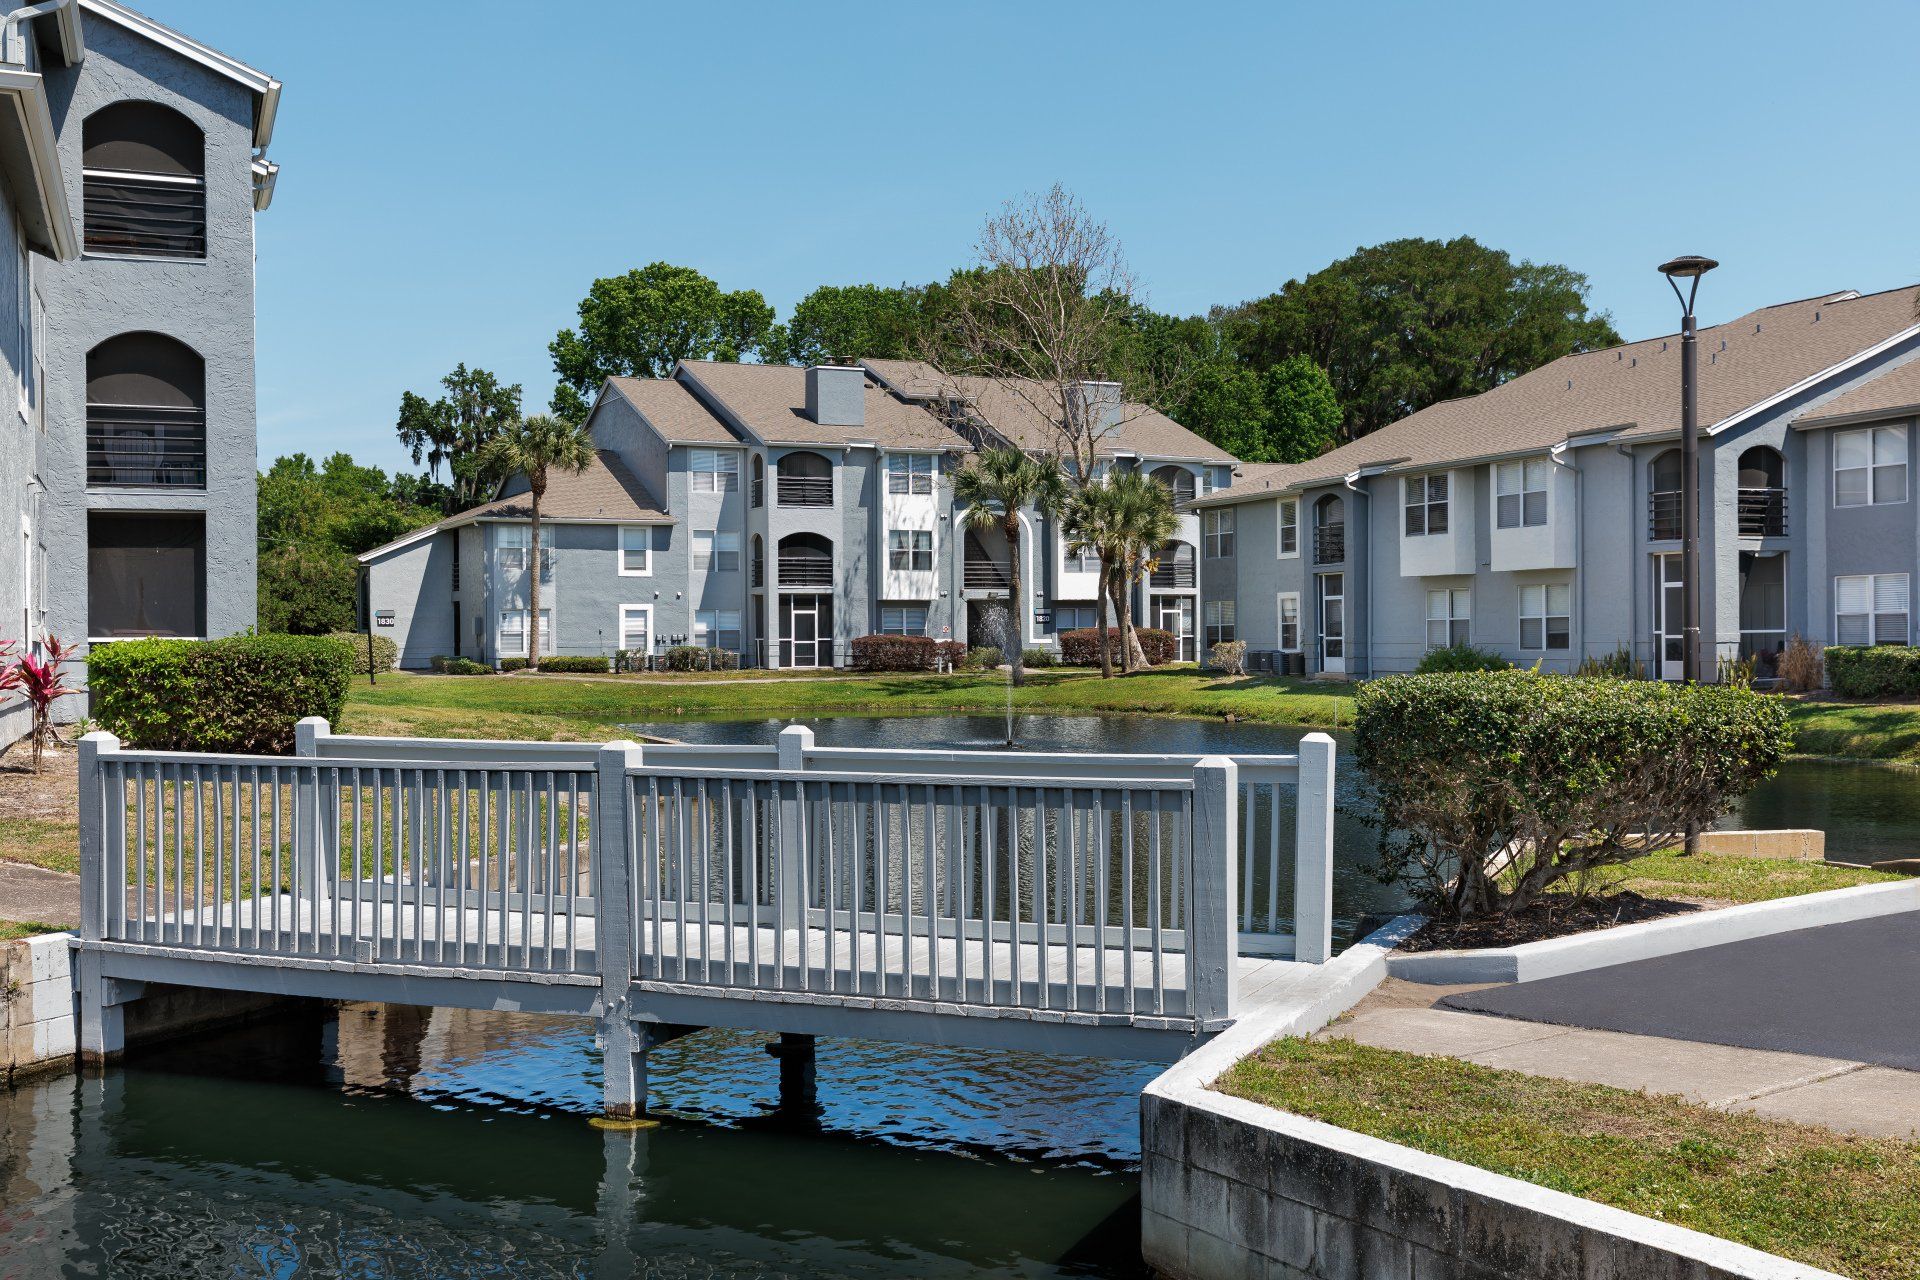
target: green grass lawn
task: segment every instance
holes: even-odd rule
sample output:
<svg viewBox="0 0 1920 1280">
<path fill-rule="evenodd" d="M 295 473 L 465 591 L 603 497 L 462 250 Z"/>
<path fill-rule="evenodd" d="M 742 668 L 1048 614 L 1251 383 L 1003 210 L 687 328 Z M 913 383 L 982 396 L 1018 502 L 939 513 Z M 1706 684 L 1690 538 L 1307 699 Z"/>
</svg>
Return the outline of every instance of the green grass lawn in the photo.
<svg viewBox="0 0 1920 1280">
<path fill-rule="evenodd" d="M 1853 703 L 1796 699 L 1789 719 L 1795 734 L 1795 752 L 1808 755 L 1858 758 L 1920 765 L 1920 703 Z"/>
<path fill-rule="evenodd" d="M 739 717 L 998 712 L 1006 703 L 1004 675 L 960 672 L 952 675 L 876 674 L 766 680 L 743 675 L 696 677 L 613 676 L 580 678 L 543 675 L 460 677 L 391 674 L 371 688 L 362 680 L 352 687 L 342 731 L 373 734 L 584 740 L 606 738 L 618 724 L 688 715 Z M 1158 714 L 1236 718 L 1269 723 L 1348 727 L 1352 722 L 1352 698 L 1346 692 L 1303 681 L 1265 677 L 1221 677 L 1187 668 L 1149 671 L 1102 681 L 1097 672 L 1034 671 L 1014 694 L 1015 709 L 1029 712 Z"/>
<path fill-rule="evenodd" d="M 1275 1042 L 1232 1068 L 1214 1087 L 1253 1101 L 1717 1236 L 1865 1280 L 1920 1280 L 1920 1144 L 1843 1136 L 1821 1128 L 1714 1110 L 1675 1098 L 1525 1075 L 1450 1059 L 1388 1051 L 1344 1041 L 1311 1042 L 1291 1039 Z"/>
<path fill-rule="evenodd" d="M 1676 851 L 1664 851 L 1595 872 L 1588 884 L 1608 890 L 1629 889 L 1646 897 L 1748 903 L 1867 884 L 1893 882 L 1907 878 L 1897 874 L 1820 862 L 1779 860 L 1706 853 L 1686 856 Z"/>
</svg>

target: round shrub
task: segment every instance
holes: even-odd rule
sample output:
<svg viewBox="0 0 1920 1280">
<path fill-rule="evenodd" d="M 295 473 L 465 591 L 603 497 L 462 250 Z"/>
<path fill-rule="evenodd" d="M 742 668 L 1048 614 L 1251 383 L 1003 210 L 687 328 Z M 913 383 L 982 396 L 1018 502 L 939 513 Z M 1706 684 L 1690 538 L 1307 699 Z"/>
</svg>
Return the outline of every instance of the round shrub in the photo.
<svg viewBox="0 0 1920 1280">
<path fill-rule="evenodd" d="M 1511 669 L 1499 672 L 1397 676 L 1369 682 L 1357 691 L 1356 760 L 1378 800 L 1382 835 L 1381 873 L 1407 882 L 1430 910 L 1448 918 L 1521 911 L 1569 875 L 1642 856 L 1685 831 L 1707 827 L 1746 791 L 1772 774 L 1791 743 L 1784 700 L 1743 687 L 1568 677 Z"/>
<path fill-rule="evenodd" d="M 1247 646 L 1244 641 L 1224 641 L 1215 644 L 1211 649 L 1208 656 L 1209 665 L 1229 676 L 1244 676 L 1246 672 L 1246 662 Z"/>
<path fill-rule="evenodd" d="M 372 638 L 373 669 L 369 672 L 368 649 L 368 638 L 365 633 L 347 632 L 334 632 L 328 638 L 340 641 L 348 645 L 352 655 L 354 673 L 358 675 L 381 674 L 393 671 L 398 664 L 399 652 L 397 643 L 388 637 L 375 634 Z"/>
<path fill-rule="evenodd" d="M 1003 662 L 1004 656 L 1000 648 L 992 646 L 974 646 L 966 650 L 963 662 L 965 668 L 971 670 L 982 670 L 999 667 Z"/>
<path fill-rule="evenodd" d="M 852 664 L 856 669 L 870 671 L 930 671 L 936 668 L 938 642 L 929 637 L 893 634 L 873 634 L 855 638 L 851 643 Z"/>
<path fill-rule="evenodd" d="M 152 639 L 95 644 L 87 657 L 92 717 L 130 746 L 141 749 L 282 754 L 292 751 L 296 721 L 316 715 L 337 723 L 354 671 L 348 645 L 329 636 L 239 635 L 216 640 Z"/>
<path fill-rule="evenodd" d="M 1046 648 L 1027 648 L 1022 650 L 1022 665 L 1031 668 L 1050 668 L 1058 665 L 1058 658 L 1054 651 Z"/>
<path fill-rule="evenodd" d="M 1424 655 L 1416 668 L 1418 674 L 1458 672 L 1489 672 L 1509 669 L 1511 664 L 1499 654 L 1462 643 L 1431 650 Z"/>
</svg>

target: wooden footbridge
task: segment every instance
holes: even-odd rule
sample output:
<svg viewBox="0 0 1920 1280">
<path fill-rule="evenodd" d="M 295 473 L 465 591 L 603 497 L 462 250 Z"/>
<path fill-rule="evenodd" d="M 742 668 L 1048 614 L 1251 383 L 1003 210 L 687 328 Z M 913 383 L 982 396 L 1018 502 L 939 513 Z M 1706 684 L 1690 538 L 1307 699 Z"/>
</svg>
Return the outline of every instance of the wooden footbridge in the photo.
<svg viewBox="0 0 1920 1280">
<path fill-rule="evenodd" d="M 786 728 L 775 747 L 490 742 L 333 736 L 315 719 L 302 722 L 292 758 L 127 751 L 108 733 L 81 739 L 83 922 L 77 957 L 83 1056 L 103 1060 L 122 1048 L 122 1009 L 152 983 L 353 1000 L 568 1014 L 598 1019 L 610 1115 L 644 1110 L 646 1050 L 692 1027 L 747 1027 L 795 1039 L 832 1035 L 1158 1060 L 1176 1059 L 1231 1024 L 1240 1006 L 1293 988 L 1330 955 L 1334 742 L 1314 733 L 1289 757 L 1090 756 L 1002 751 L 820 749 L 806 727 Z"/>
</svg>

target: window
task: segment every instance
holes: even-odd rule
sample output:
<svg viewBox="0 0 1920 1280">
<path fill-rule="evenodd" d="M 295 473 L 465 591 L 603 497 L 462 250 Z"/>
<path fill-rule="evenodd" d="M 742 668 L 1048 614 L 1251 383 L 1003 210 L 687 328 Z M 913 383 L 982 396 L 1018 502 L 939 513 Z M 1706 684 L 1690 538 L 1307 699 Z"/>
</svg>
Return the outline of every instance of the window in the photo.
<svg viewBox="0 0 1920 1280">
<path fill-rule="evenodd" d="M 645 655 L 651 652 L 651 634 L 652 606 L 644 604 L 625 604 L 620 607 L 619 616 L 618 647 L 629 652 Z"/>
<path fill-rule="evenodd" d="M 1206 644 L 1209 650 L 1216 644 L 1233 641 L 1235 637 L 1235 602 L 1230 600 L 1212 600 L 1205 603 L 1205 615 Z"/>
<path fill-rule="evenodd" d="M 762 457 L 756 454 L 752 460 L 751 505 L 757 509 L 764 505 L 765 464 Z"/>
<path fill-rule="evenodd" d="M 715 648 L 737 652 L 742 649 L 742 615 L 740 610 L 698 610 L 695 615 L 694 642 L 696 647 Z"/>
<path fill-rule="evenodd" d="M 1234 510 L 1230 508 L 1206 511 L 1203 515 L 1204 545 L 1206 558 L 1222 558 L 1234 556 Z"/>
<path fill-rule="evenodd" d="M 1449 526 L 1448 512 L 1449 477 L 1446 472 L 1406 477 L 1404 481 L 1405 531 L 1406 536 L 1421 536 L 1446 533 Z"/>
<path fill-rule="evenodd" d="M 524 607 L 500 610 L 497 637 L 498 657 L 522 657 L 526 655 L 528 646 L 527 626 L 529 613 Z M 543 607 L 540 611 L 540 650 L 542 654 L 554 653 L 554 633 L 551 610 Z"/>
<path fill-rule="evenodd" d="M 740 535 L 738 531 L 696 530 L 693 535 L 693 571 L 734 572 L 740 568 Z"/>
<path fill-rule="evenodd" d="M 89 487 L 206 488 L 206 432 L 205 365 L 198 353 L 174 339 L 154 332 L 121 334 L 94 347 L 87 355 L 87 483 Z"/>
<path fill-rule="evenodd" d="M 1426 594 L 1426 643 L 1429 649 L 1468 644 L 1470 639 L 1470 591 L 1464 588 L 1429 590 Z"/>
<path fill-rule="evenodd" d="M 1055 606 L 1053 613 L 1053 629 L 1056 634 L 1072 630 L 1095 628 L 1099 625 L 1099 615 L 1098 606 L 1090 605 Z"/>
<path fill-rule="evenodd" d="M 1545 526 L 1548 518 L 1548 475 L 1551 464 L 1547 459 L 1538 458 L 1498 464 L 1496 468 L 1496 525 L 1500 529 Z"/>
<path fill-rule="evenodd" d="M 650 526 L 620 526 L 618 532 L 619 574 L 623 576 L 647 576 L 651 574 L 650 561 L 652 531 Z"/>
<path fill-rule="evenodd" d="M 880 634 L 922 636 L 926 633 L 928 609 L 925 605 L 882 605 L 880 611 Z"/>
<path fill-rule="evenodd" d="M 1298 556 L 1298 504 L 1296 500 L 1284 500 L 1279 505 L 1279 556 Z"/>
<path fill-rule="evenodd" d="M 933 480 L 937 459 L 932 455 L 891 454 L 888 459 L 888 491 L 892 494 L 932 494 Z"/>
<path fill-rule="evenodd" d="M 1909 575 L 1889 574 L 1842 576 L 1835 578 L 1836 643 L 1843 646 L 1906 645 L 1910 638 Z"/>
<path fill-rule="evenodd" d="M 1524 585 L 1520 592 L 1520 649 L 1534 651 L 1568 650 L 1570 646 L 1571 589 L 1567 583 Z"/>
<path fill-rule="evenodd" d="M 503 524 L 495 527 L 495 564 L 497 569 L 506 573 L 522 573 L 527 569 L 531 539 L 530 525 L 515 524 Z M 543 537 L 541 552 L 541 581 L 551 582 L 553 569 L 553 551 L 550 540 L 552 535 L 549 527 Z"/>
<path fill-rule="evenodd" d="M 1208 486 L 1210 490 L 1218 490 L 1230 487 L 1232 483 L 1232 471 L 1230 466 L 1217 465 L 1209 468 L 1208 473 Z"/>
<path fill-rule="evenodd" d="M 739 456 L 731 450 L 694 449 L 691 457 L 692 491 L 696 493 L 724 493 L 737 491 L 739 479 Z"/>
<path fill-rule="evenodd" d="M 1279 648 L 1287 652 L 1300 652 L 1300 596 L 1296 593 L 1283 593 L 1278 596 L 1279 614 Z"/>
<path fill-rule="evenodd" d="M 1844 431 L 1834 433 L 1834 504 L 1838 507 L 1899 503 L 1907 500 L 1908 482 L 1908 437 L 1905 425 Z"/>
<path fill-rule="evenodd" d="M 928 530 L 893 530 L 889 536 L 889 569 L 899 571 L 932 571 L 933 565 L 932 532 Z"/>
<path fill-rule="evenodd" d="M 151 102 L 119 102 L 98 110 L 82 124 L 84 248 L 89 252 L 172 258 L 205 258 L 207 245 L 204 140 L 201 130 L 181 113 Z"/>
</svg>

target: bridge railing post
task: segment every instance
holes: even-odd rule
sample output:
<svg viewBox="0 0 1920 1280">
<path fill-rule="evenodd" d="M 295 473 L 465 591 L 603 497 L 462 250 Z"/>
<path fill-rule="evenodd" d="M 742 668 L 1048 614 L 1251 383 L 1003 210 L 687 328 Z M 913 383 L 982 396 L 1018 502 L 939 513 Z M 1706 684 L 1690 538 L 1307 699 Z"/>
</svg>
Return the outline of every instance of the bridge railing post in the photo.
<svg viewBox="0 0 1920 1280">
<path fill-rule="evenodd" d="M 803 928 L 807 911 L 806 892 L 807 885 L 804 834 L 806 822 L 805 785 L 801 775 L 806 768 L 806 756 L 814 747 L 814 732 L 805 725 L 792 725 L 782 730 L 778 737 L 777 762 L 781 780 L 779 784 L 780 858 L 778 869 L 777 903 L 781 930 L 799 931 Z"/>
<path fill-rule="evenodd" d="M 298 867 L 314 870 L 313 896 L 317 901 L 321 896 L 337 897 L 339 873 L 339 802 L 326 803 L 333 793 L 322 785 L 319 760 L 322 750 L 321 740 L 332 736 L 329 722 L 322 716 L 308 716 L 295 723 L 295 755 L 305 763 L 296 771 L 295 794 L 295 855 Z"/>
<path fill-rule="evenodd" d="M 629 740 L 606 743 L 596 755 L 597 776 L 591 815 L 590 847 L 595 891 L 595 950 L 601 985 L 600 1035 L 604 1062 L 604 1105 L 608 1116 L 633 1117 L 645 1113 L 645 1043 L 631 1017 L 630 998 L 635 973 L 636 937 L 639 927 L 633 890 L 636 815 L 631 804 L 632 788 L 628 773 L 642 765 L 642 748 Z"/>
<path fill-rule="evenodd" d="M 1201 1021 L 1234 1017 L 1237 991 L 1238 911 L 1237 865 L 1239 850 L 1238 765 L 1227 757 L 1211 756 L 1200 759 L 1194 768 L 1192 873 L 1187 964 L 1191 1015 Z"/>
<path fill-rule="evenodd" d="M 1298 791 L 1296 812 L 1294 960 L 1317 965 L 1332 958 L 1332 912 L 1335 743 L 1325 732 L 1305 735 L 1298 747 Z"/>
<path fill-rule="evenodd" d="M 78 764 L 79 800 L 79 842 L 82 900 L 80 937 L 84 943 L 75 960 L 80 1001 L 79 1052 L 83 1062 L 101 1063 L 119 1054 L 124 1046 L 124 1006 L 109 1002 L 108 981 L 101 970 L 100 952 L 83 945 L 105 939 L 116 918 L 124 915 L 126 891 L 124 794 L 110 797 L 102 758 L 120 750 L 120 740 L 110 732 L 96 731 L 80 737 Z"/>
</svg>

